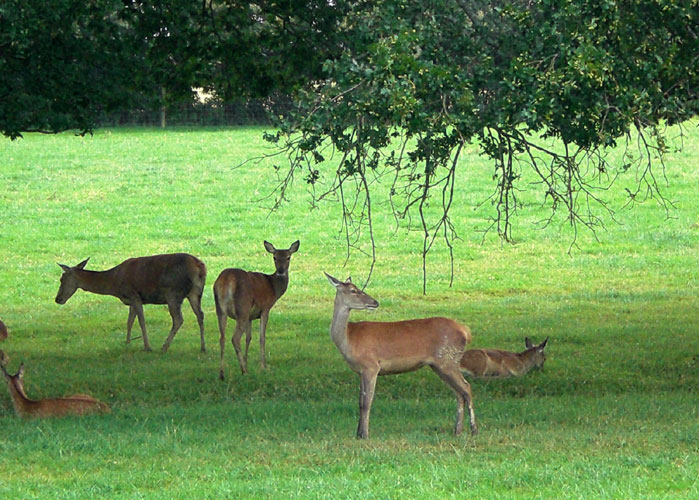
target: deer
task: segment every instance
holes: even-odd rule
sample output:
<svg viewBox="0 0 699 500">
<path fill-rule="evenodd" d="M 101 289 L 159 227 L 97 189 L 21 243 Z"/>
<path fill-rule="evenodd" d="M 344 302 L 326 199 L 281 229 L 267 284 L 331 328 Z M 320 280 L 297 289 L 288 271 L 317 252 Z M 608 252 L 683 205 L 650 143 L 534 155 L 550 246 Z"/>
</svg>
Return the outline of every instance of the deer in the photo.
<svg viewBox="0 0 699 500">
<path fill-rule="evenodd" d="M 58 264 L 63 270 L 55 303 L 64 304 L 79 289 L 98 294 L 115 296 L 130 308 L 127 324 L 126 344 L 130 344 L 132 327 L 136 316 L 140 325 L 145 351 L 152 351 L 148 338 L 143 308 L 143 304 L 167 304 L 172 320 L 172 326 L 162 349 L 163 354 L 167 351 L 175 335 L 183 323 L 181 308 L 184 298 L 187 298 L 198 322 L 200 333 L 201 351 L 205 353 L 204 324 L 204 315 L 200 305 L 206 278 L 206 266 L 201 260 L 189 254 L 183 253 L 177 253 L 131 258 L 106 271 L 85 270 L 89 258 L 72 267 L 62 264 Z"/>
<path fill-rule="evenodd" d="M 533 369 L 542 369 L 546 358 L 544 350 L 548 341 L 548 336 L 541 344 L 533 345 L 530 339 L 526 336 L 525 341 L 526 350 L 519 353 L 499 350 L 481 349 L 470 349 L 465 351 L 461 360 L 461 370 L 471 376 L 482 378 L 507 378 L 511 376 L 519 377 L 524 375 Z"/>
<path fill-rule="evenodd" d="M 371 407 L 378 375 L 407 373 L 428 365 L 453 391 L 457 400 L 457 410 L 454 435 L 462 434 L 465 405 L 468 409 L 472 436 L 477 434 L 477 427 L 473 408 L 470 384 L 465 380 L 460 370 L 460 363 L 464 350 L 471 340 L 470 329 L 451 319 L 438 317 L 390 322 L 375 322 L 365 321 L 353 323 L 348 321 L 351 310 L 375 310 L 380 306 L 376 300 L 353 284 L 349 277 L 344 282 L 324 273 L 329 282 L 336 290 L 330 333 L 331 338 L 349 366 L 360 378 L 358 439 L 369 438 L 369 423 Z"/>
<path fill-rule="evenodd" d="M 10 375 L 2 364 L 0 368 L 6 380 L 16 415 L 22 418 L 35 418 L 60 417 L 72 415 L 79 416 L 88 414 L 107 413 L 111 412 L 110 406 L 88 395 L 80 394 L 64 397 L 33 400 L 26 395 L 23 382 L 24 364 L 22 363 L 15 375 Z"/>
<path fill-rule="evenodd" d="M 249 345 L 251 340 L 251 322 L 259 318 L 260 344 L 260 365 L 263 370 L 267 368 L 265 348 L 266 331 L 270 310 L 287 290 L 289 281 L 288 274 L 291 256 L 299 249 L 300 242 L 296 240 L 288 249 L 277 249 L 267 241 L 263 242 L 266 251 L 273 254 L 275 269 L 274 274 L 266 274 L 258 272 L 251 272 L 235 268 L 224 269 L 214 283 L 213 290 L 220 334 L 220 365 L 219 378 L 224 381 L 224 364 L 225 332 L 229 316 L 237 321 L 232 339 L 242 374 L 247 374 L 247 362 Z M 244 356 L 241 350 L 241 338 L 245 331 L 246 341 Z"/>
</svg>

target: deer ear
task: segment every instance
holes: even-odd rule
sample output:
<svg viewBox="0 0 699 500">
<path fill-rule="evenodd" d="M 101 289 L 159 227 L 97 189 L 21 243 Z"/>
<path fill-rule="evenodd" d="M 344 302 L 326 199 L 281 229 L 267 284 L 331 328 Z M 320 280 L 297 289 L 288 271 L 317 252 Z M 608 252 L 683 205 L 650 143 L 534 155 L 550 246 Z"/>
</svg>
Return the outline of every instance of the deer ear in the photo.
<svg viewBox="0 0 699 500">
<path fill-rule="evenodd" d="M 525 346 L 528 350 L 529 349 L 533 347 L 531 340 L 530 341 L 529 337 L 525 337 Z"/>
<path fill-rule="evenodd" d="M 275 249 L 276 250 L 274 246 L 272 244 L 265 240 L 264 242 L 264 246 L 266 250 L 270 253 L 274 253 Z"/>
<path fill-rule="evenodd" d="M 346 283 L 352 283 L 352 281 L 351 276 L 348 276 L 345 282 Z"/>
<path fill-rule="evenodd" d="M 546 347 L 549 337 L 548 337 L 537 347 L 542 350 Z"/>
<path fill-rule="evenodd" d="M 16 375 L 17 377 L 22 378 L 24 373 L 24 365 L 22 362 L 19 367 L 18 371 Z"/>
<path fill-rule="evenodd" d="M 88 258 L 81 262 L 75 266 L 78 269 L 80 269 L 83 270 L 90 258 L 89 256 Z"/>
<path fill-rule="evenodd" d="M 338 280 L 327 273 L 325 271 L 324 273 L 331 285 L 332 285 L 335 287 L 337 287 L 341 285 L 342 283 Z"/>
<path fill-rule="evenodd" d="M 67 272 L 71 270 L 72 269 L 68 266 L 63 264 L 57 263 L 62 269 L 65 272 Z"/>
<path fill-rule="evenodd" d="M 294 242 L 289 249 L 289 252 L 293 254 L 294 253 L 299 249 L 300 241 L 298 240 Z"/>
</svg>

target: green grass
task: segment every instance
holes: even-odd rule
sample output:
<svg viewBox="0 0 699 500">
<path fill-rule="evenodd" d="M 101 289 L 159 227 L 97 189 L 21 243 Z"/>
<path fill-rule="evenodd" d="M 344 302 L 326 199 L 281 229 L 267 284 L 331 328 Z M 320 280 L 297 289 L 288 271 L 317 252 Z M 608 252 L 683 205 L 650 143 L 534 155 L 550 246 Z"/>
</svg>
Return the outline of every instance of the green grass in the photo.
<svg viewBox="0 0 699 500">
<path fill-rule="evenodd" d="M 474 346 L 521 350 L 527 334 L 537 341 L 550 336 L 546 369 L 517 380 L 472 381 L 479 436 L 451 436 L 456 401 L 430 370 L 379 379 L 368 441 L 355 441 L 358 381 L 328 337 L 333 292 L 321 271 L 363 282 L 369 261 L 356 253 L 343 268 L 345 253 L 337 204 L 326 204 L 312 210 L 303 180 L 281 211 L 269 214 L 266 197 L 276 182 L 271 162 L 238 164 L 265 151 L 261 129 L 124 129 L 99 131 L 92 137 L 28 135 L 23 141 L 0 141 L 0 203 L 0 317 L 10 328 L 10 337 L 1 347 L 10 355 L 12 371 L 24 360 L 26 387 L 33 398 L 87 392 L 111 404 L 112 415 L 40 421 L 16 420 L 6 388 L 0 388 L 0 498 L 8 498 L 500 498 L 697 498 L 699 494 L 699 408 L 697 396 L 699 339 L 699 132 L 693 123 L 683 152 L 668 156 L 666 196 L 678 203 L 670 218 L 654 200 L 619 214 L 621 225 L 609 223 L 597 240 L 583 232 L 570 256 L 571 231 L 560 224 L 536 232 L 529 223 L 543 217 L 538 193 L 525 193 L 512 247 L 480 232 L 491 207 L 473 208 L 491 193 L 491 167 L 472 147 L 463 160 L 453 218 L 462 240 L 456 243 L 455 285 L 449 289 L 447 250 L 440 246 L 428 259 L 428 296 L 421 295 L 420 235 L 395 227 L 385 205 L 376 203 L 378 262 L 368 292 L 382 303 L 377 312 L 353 314 L 354 319 L 390 320 L 435 315 L 450 316 L 472 327 Z M 60 272 L 56 262 L 73 265 L 90 256 L 89 269 L 106 269 L 131 256 L 187 251 L 205 260 L 209 273 L 203 302 L 208 352 L 200 353 L 196 319 L 185 305 L 185 322 L 167 354 L 143 352 L 140 339 L 124 345 L 127 308 L 114 298 L 79 292 L 63 307 L 54 303 Z M 227 345 L 227 382 L 218 381 L 218 336 L 211 286 L 221 269 L 232 266 L 271 272 L 273 263 L 261 244 L 265 238 L 281 248 L 300 238 L 302 248 L 292 257 L 290 289 L 272 311 L 267 341 L 269 371 L 260 371 L 257 326 L 253 327 L 249 375 L 241 377 L 230 341 Z M 146 306 L 145 313 L 154 349 L 164 342 L 171 322 L 165 306 Z M 616 207 L 623 205 L 623 189 L 604 194 Z"/>
</svg>

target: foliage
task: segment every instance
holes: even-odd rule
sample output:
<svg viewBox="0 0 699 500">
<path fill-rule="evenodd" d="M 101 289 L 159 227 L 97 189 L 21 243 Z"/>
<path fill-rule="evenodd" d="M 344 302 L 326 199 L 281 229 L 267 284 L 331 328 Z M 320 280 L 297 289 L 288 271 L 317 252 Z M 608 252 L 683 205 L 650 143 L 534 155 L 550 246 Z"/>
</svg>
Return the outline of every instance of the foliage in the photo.
<svg viewBox="0 0 699 500">
<path fill-rule="evenodd" d="M 83 133 L 90 131 L 99 113 L 120 105 L 132 98 L 130 81 L 137 65 L 138 44 L 128 37 L 129 30 L 116 17 L 121 2 L 114 0 L 6 0 L 0 6 L 0 132 L 11 138 L 16 138 L 29 131 L 54 132 L 69 129 L 76 129 Z"/>
<path fill-rule="evenodd" d="M 0 132 L 13 139 L 28 131 L 53 132 L 76 129 L 83 134 L 91 131 L 101 114 L 116 109 L 158 108 L 180 102 L 193 102 L 195 88 L 204 88 L 226 103 L 248 97 L 265 97 L 279 93 L 286 94 L 320 74 L 322 62 L 337 52 L 337 19 L 343 9 L 321 0 L 260 0 L 255 2 L 223 1 L 192 2 L 187 0 L 145 2 L 110 0 L 77 1 L 73 0 L 10 0 L 0 5 Z"/>
<path fill-rule="evenodd" d="M 541 225 L 550 224 L 559 208 L 564 210 L 576 236 L 579 223 L 594 230 L 602 221 L 595 207 L 614 213 L 598 194 L 626 172 L 635 172 L 639 182 L 628 193 L 629 204 L 654 196 L 667 205 L 658 182 L 667 140 L 662 128 L 697 115 L 699 82 L 696 2 L 653 0 L 621 1 L 576 0 L 563 2 L 519 0 L 481 1 L 448 0 L 428 1 L 385 0 L 380 2 L 357 2 L 345 18 L 347 49 L 339 59 L 325 62 L 325 80 L 311 84 L 302 95 L 299 110 L 281 122 L 280 133 L 268 137 L 289 158 L 289 168 L 284 168 L 277 202 L 281 202 L 295 177 L 302 174 L 317 191 L 315 202 L 337 194 L 343 205 L 343 226 L 349 245 L 361 246 L 361 231 L 368 228 L 373 253 L 372 217 L 373 183 L 386 178 L 391 186 L 387 197 L 398 223 L 417 228 L 423 235 L 423 258 L 440 235 L 450 249 L 456 236 L 450 216 L 454 191 L 469 187 L 456 185 L 456 168 L 463 148 L 473 141 L 492 162 L 494 191 L 489 198 L 495 209 L 491 225 L 505 241 L 512 241 L 512 218 L 521 208 L 522 170 L 531 169 L 536 173 L 536 189 L 550 212 Z M 621 140 L 628 146 L 621 162 L 608 162 L 607 151 Z M 442 208 L 429 213 L 429 204 Z"/>
</svg>

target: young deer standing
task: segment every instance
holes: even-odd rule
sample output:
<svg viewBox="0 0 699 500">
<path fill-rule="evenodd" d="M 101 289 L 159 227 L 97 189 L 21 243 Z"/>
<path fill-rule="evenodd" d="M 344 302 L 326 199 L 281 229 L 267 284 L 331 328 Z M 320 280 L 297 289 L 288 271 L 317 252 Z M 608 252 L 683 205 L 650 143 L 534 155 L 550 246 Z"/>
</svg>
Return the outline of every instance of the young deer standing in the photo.
<svg viewBox="0 0 699 500">
<path fill-rule="evenodd" d="M 260 347 L 261 357 L 260 361 L 262 369 L 266 369 L 265 342 L 266 329 L 270 310 L 287 289 L 289 280 L 288 273 L 291 255 L 297 251 L 300 243 L 297 239 L 287 250 L 277 250 L 270 242 L 264 241 L 265 250 L 273 254 L 275 269 L 274 274 L 266 274 L 231 268 L 223 270 L 216 280 L 213 289 L 220 333 L 220 379 L 224 381 L 224 362 L 225 332 L 228 316 L 236 320 L 236 325 L 232 341 L 243 374 L 247 373 L 247 362 L 249 345 L 251 340 L 251 322 L 256 319 L 260 319 Z M 241 339 L 243 332 L 247 333 L 244 356 L 241 352 Z"/>
<path fill-rule="evenodd" d="M 360 375 L 359 422 L 357 432 L 357 438 L 369 438 L 369 418 L 377 376 L 409 372 L 427 365 L 454 391 L 458 403 L 454 435 L 460 435 L 463 428 L 464 406 L 468 407 L 471 431 L 475 435 L 477 430 L 470 386 L 461 373 L 459 364 L 465 348 L 472 338 L 469 329 L 450 319 L 437 317 L 394 322 L 368 322 L 348 323 L 351 309 L 378 309 L 378 302 L 355 286 L 349 277 L 344 283 L 325 273 L 329 281 L 336 289 L 333 317 L 330 330 L 331 338 L 351 368 Z"/>
<path fill-rule="evenodd" d="M 146 352 L 151 350 L 147 334 L 143 308 L 143 304 L 167 304 L 172 318 L 172 327 L 161 351 L 166 352 L 175 335 L 183 323 L 181 308 L 183 300 L 187 298 L 197 318 L 200 330 L 201 352 L 205 352 L 204 327 L 204 315 L 200 305 L 206 278 L 206 266 L 202 261 L 191 255 L 184 253 L 176 253 L 128 259 L 110 270 L 104 271 L 91 271 L 83 269 L 89 258 L 73 267 L 59 264 L 64 272 L 60 279 L 61 283 L 55 301 L 59 304 L 65 304 L 78 288 L 94 293 L 115 296 L 129 307 L 126 343 L 130 342 L 134 319 L 138 317 Z"/>
<path fill-rule="evenodd" d="M 1 364 L 0 369 L 6 379 L 16 415 L 20 417 L 29 418 L 59 417 L 71 415 L 82 415 L 98 413 L 107 413 L 111 411 L 108 405 L 88 395 L 78 394 L 61 398 L 32 400 L 27 397 L 23 383 L 24 366 L 21 364 L 18 371 L 15 375 L 10 375 Z"/>
<path fill-rule="evenodd" d="M 461 369 L 469 375 L 484 378 L 490 377 L 505 378 L 512 376 L 523 376 L 533 368 L 542 368 L 546 358 L 544 350 L 548 341 L 548 336 L 540 345 L 533 345 L 528 337 L 525 340 L 526 350 L 519 353 L 499 350 L 479 349 L 471 349 L 465 351 L 461 360 Z"/>
</svg>

